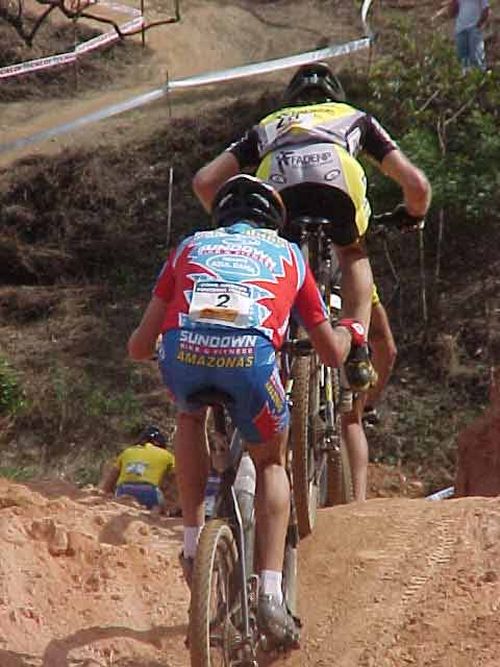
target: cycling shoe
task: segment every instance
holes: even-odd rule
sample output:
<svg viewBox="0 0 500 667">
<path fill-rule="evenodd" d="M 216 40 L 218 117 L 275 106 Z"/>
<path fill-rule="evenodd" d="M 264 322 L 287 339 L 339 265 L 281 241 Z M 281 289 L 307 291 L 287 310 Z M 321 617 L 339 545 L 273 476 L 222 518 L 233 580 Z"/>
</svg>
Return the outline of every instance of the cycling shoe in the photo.
<svg viewBox="0 0 500 667">
<path fill-rule="evenodd" d="M 377 373 L 371 362 L 369 348 L 366 344 L 361 346 L 352 346 L 344 366 L 347 379 L 352 390 L 359 392 L 365 392 L 375 385 L 378 379 Z"/>
<path fill-rule="evenodd" d="M 269 649 L 279 648 L 283 649 L 298 648 L 300 636 L 300 621 L 290 613 L 284 602 L 280 604 L 273 595 L 261 595 L 260 594 L 258 603 L 257 620 L 258 627 L 266 642 L 266 647 Z"/>
</svg>

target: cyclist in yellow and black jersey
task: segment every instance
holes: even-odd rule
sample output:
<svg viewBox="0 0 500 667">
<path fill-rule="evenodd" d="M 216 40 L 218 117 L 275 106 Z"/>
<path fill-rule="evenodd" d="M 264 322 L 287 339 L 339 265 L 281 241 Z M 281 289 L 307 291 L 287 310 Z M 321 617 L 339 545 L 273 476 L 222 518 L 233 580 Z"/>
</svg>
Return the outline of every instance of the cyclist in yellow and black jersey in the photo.
<svg viewBox="0 0 500 667">
<path fill-rule="evenodd" d="M 421 224 L 430 204 L 431 188 L 427 178 L 403 153 L 375 118 L 345 102 L 345 96 L 339 81 L 324 63 L 315 63 L 299 68 L 285 91 L 285 106 L 264 118 L 221 154 L 198 171 L 193 178 L 193 189 L 206 209 L 210 210 L 215 193 L 223 181 L 241 171 L 256 170 L 256 174 L 279 190 L 287 208 L 289 221 L 300 214 L 327 218 L 332 221 L 327 231 L 334 245 L 342 273 L 343 317 L 357 319 L 368 330 L 370 318 L 373 277 L 363 238 L 369 224 L 370 208 L 366 195 L 366 175 L 356 157 L 362 152 L 372 159 L 382 172 L 399 184 L 403 192 L 404 205 L 399 208 L 400 221 L 411 228 Z M 366 359 L 359 362 L 366 367 Z"/>
<path fill-rule="evenodd" d="M 174 455 L 167 447 L 167 441 L 159 429 L 152 425 L 144 429 L 138 441 L 134 444 L 124 449 L 116 458 L 112 465 L 105 473 L 100 485 L 101 489 L 107 493 L 112 493 L 116 496 L 132 496 L 142 505 L 149 509 L 156 508 L 163 510 L 165 506 L 165 491 L 171 494 L 174 481 L 175 459 Z"/>
<path fill-rule="evenodd" d="M 365 234 L 371 211 L 366 195 L 367 181 L 362 167 L 355 157 L 363 150 L 380 164 L 388 153 L 396 149 L 396 145 L 388 134 L 373 117 L 345 103 L 324 102 L 320 104 L 311 104 L 287 107 L 264 118 L 241 139 L 227 149 L 236 159 L 241 168 L 255 168 L 257 175 L 277 188 L 285 201 L 291 218 L 301 215 L 328 217 L 335 221 L 329 229 L 333 241 L 340 246 L 350 245 Z"/>
</svg>

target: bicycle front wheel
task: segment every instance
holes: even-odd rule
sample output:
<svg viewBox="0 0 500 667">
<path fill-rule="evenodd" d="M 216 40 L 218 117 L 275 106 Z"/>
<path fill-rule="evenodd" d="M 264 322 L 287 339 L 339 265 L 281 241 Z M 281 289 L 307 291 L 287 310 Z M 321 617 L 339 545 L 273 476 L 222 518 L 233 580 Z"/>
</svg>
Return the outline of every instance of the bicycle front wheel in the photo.
<svg viewBox="0 0 500 667">
<path fill-rule="evenodd" d="M 232 664 L 231 659 L 233 647 L 239 636 L 235 616 L 239 613 L 237 574 L 238 554 L 235 541 L 231 530 L 225 521 L 216 519 L 207 523 L 202 532 L 198 546 L 195 560 L 192 585 L 189 633 L 191 667 L 228 667 Z"/>
<path fill-rule="evenodd" d="M 296 509 L 299 532 L 300 537 L 304 538 L 312 532 L 315 523 L 319 497 L 319 492 L 315 477 L 315 458 L 310 417 L 311 361 L 310 357 L 297 357 L 294 362 L 293 373 L 293 385 L 291 397 L 292 404 L 290 438 L 292 454 L 292 485 Z"/>
</svg>

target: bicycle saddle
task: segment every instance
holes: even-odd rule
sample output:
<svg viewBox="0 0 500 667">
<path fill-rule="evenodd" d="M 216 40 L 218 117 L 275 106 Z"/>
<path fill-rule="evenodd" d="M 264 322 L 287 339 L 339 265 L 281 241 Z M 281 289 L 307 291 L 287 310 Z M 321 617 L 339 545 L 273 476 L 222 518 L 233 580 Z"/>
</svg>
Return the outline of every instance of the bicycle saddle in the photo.
<svg viewBox="0 0 500 667">
<path fill-rule="evenodd" d="M 187 401 L 200 404 L 206 406 L 212 406 L 221 404 L 226 405 L 233 402 L 233 398 L 228 393 L 213 387 L 206 387 L 187 396 Z"/>
</svg>

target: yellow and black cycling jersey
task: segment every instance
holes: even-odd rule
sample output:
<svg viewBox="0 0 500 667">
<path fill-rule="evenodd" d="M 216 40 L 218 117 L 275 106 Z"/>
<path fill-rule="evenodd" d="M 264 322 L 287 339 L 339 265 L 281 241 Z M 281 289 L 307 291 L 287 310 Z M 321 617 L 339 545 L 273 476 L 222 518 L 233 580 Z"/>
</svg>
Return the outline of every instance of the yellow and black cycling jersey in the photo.
<svg viewBox="0 0 500 667">
<path fill-rule="evenodd" d="M 349 245 L 365 234 L 371 213 L 366 193 L 367 185 L 365 173 L 356 156 L 362 151 L 380 163 L 390 151 L 398 148 L 390 136 L 372 116 L 347 104 L 328 102 L 284 108 L 267 116 L 227 149 L 235 156 L 241 169 L 256 169 L 256 175 L 274 186 L 281 194 L 286 204 L 290 220 L 302 215 L 331 218 L 333 224 L 328 232 L 335 244 Z"/>
<path fill-rule="evenodd" d="M 236 158 L 241 168 L 257 168 L 264 156 L 272 151 L 293 145 L 317 143 L 324 144 L 332 143 L 342 148 L 354 158 L 362 151 L 380 163 L 387 153 L 398 147 L 389 134 L 373 116 L 344 103 L 327 102 L 323 103 L 289 107 L 281 109 L 266 116 L 240 139 L 227 148 Z"/>
<path fill-rule="evenodd" d="M 117 485 L 135 483 L 150 484 L 159 486 L 166 472 L 170 472 L 174 470 L 175 464 L 175 459 L 172 453 L 167 450 L 154 445 L 150 443 L 135 445 L 128 447 L 120 453 L 116 460 L 115 465 L 121 470 L 117 481 Z"/>
</svg>

